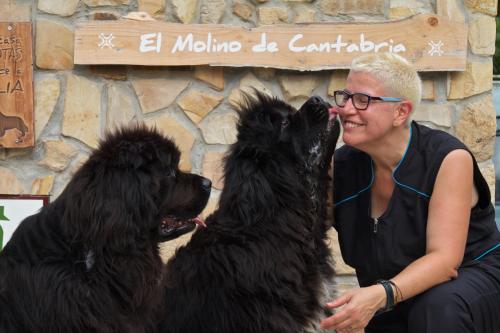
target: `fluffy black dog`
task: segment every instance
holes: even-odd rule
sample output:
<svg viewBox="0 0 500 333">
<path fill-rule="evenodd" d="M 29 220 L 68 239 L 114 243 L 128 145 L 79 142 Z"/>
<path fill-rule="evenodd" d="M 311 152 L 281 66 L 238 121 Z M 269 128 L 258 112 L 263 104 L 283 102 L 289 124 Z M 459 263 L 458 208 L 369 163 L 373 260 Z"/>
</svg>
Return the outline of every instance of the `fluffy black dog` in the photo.
<svg viewBox="0 0 500 333">
<path fill-rule="evenodd" d="M 325 286 L 333 277 L 332 260 L 326 242 L 326 209 L 328 170 L 339 132 L 338 120 L 328 118 L 328 104 L 318 97 L 312 97 L 297 111 L 285 102 L 256 93 L 256 97 L 247 97 L 247 104 L 241 107 L 237 141 L 232 147 L 225 161 L 225 183 L 218 210 L 207 219 L 207 228 L 197 230 L 188 244 L 180 249 L 168 263 L 166 277 L 166 308 L 160 329 L 161 333 L 264 333 L 305 332 L 318 330 L 320 319 L 324 314 Z"/>
<path fill-rule="evenodd" d="M 178 236 L 194 229 L 196 217 L 207 204 L 212 182 L 200 176 L 179 171 L 178 166 L 180 154 L 174 143 L 158 133 L 143 126 L 137 126 L 108 136 L 78 171 L 58 198 L 38 213 L 23 221 L 0 255 L 0 333 L 133 333 L 154 332 L 157 327 L 157 313 L 163 302 L 163 264 L 159 255 L 158 243 Z"/>
</svg>

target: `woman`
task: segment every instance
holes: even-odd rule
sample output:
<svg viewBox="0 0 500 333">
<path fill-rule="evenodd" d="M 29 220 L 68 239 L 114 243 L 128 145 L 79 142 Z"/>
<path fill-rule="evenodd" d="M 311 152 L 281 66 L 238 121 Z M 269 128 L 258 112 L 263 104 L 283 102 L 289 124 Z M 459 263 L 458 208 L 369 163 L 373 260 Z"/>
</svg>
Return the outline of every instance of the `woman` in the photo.
<svg viewBox="0 0 500 333">
<path fill-rule="evenodd" d="M 324 328 L 335 328 L 339 332 L 356 332 L 364 328 L 367 333 L 377 332 L 422 333 L 500 332 L 500 234 L 495 224 L 489 189 L 474 158 L 465 145 L 449 134 L 411 122 L 411 115 L 418 106 L 421 96 L 421 82 L 416 72 L 406 60 L 394 54 L 387 53 L 363 56 L 353 61 L 345 89 L 333 93 L 337 107 L 330 111 L 338 114 L 343 126 L 343 140 L 346 145 L 336 151 L 334 158 L 334 212 L 341 250 L 345 262 L 355 268 L 360 287 L 349 291 L 326 305 L 336 312 L 320 324 Z"/>
</svg>

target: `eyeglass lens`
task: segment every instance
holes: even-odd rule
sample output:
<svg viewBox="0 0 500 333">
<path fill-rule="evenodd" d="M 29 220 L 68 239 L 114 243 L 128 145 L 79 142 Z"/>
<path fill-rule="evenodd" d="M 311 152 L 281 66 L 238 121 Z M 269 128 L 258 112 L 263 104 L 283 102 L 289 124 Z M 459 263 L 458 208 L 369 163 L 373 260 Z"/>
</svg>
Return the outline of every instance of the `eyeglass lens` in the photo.
<svg viewBox="0 0 500 333">
<path fill-rule="evenodd" d="M 334 96 L 335 98 L 335 102 L 338 106 L 343 107 L 347 103 L 348 99 L 352 97 L 352 101 L 355 108 L 358 109 L 365 109 L 367 108 L 370 101 L 370 100 L 369 96 L 359 93 L 350 94 L 346 92 L 342 91 L 337 91 Z"/>
</svg>

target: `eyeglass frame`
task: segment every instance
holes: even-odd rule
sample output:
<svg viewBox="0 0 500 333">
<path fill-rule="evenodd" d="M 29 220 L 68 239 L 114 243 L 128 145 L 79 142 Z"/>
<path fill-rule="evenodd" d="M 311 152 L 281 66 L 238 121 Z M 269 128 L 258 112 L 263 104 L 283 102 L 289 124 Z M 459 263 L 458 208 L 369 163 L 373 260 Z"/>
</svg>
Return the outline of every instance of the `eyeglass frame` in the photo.
<svg viewBox="0 0 500 333">
<path fill-rule="evenodd" d="M 401 98 L 382 96 L 373 96 L 363 93 L 350 93 L 344 90 L 337 90 L 335 91 L 334 92 L 333 99 L 335 103 L 338 107 L 345 107 L 350 98 L 351 100 L 353 105 L 356 109 L 357 110 L 363 111 L 367 109 L 369 107 L 371 100 L 380 100 L 386 102 L 400 102 L 404 100 Z M 353 97 L 355 95 L 362 95 L 369 98 L 366 107 L 364 108 L 359 108 L 355 105 Z M 336 100 L 336 96 L 338 93 L 342 93 L 348 96 L 346 100 L 344 105 L 340 106 L 337 102 Z"/>
</svg>

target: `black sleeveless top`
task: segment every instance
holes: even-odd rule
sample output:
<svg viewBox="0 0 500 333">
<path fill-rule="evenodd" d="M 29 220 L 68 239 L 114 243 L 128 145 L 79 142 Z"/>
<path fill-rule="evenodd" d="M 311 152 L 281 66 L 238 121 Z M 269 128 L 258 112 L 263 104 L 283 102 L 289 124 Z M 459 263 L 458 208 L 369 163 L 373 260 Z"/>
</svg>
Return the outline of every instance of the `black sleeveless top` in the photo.
<svg viewBox="0 0 500 333">
<path fill-rule="evenodd" d="M 395 184 L 392 196 L 385 212 L 377 220 L 370 217 L 370 191 L 374 178 L 372 160 L 368 154 L 346 145 L 336 151 L 334 157 L 334 208 L 335 226 L 339 236 L 339 243 L 344 261 L 355 269 L 361 286 L 371 285 L 378 279 L 391 279 L 412 262 L 425 254 L 426 248 L 426 231 L 429 199 L 432 195 L 435 180 L 444 157 L 453 150 L 458 149 L 468 150 L 464 144 L 450 134 L 412 122 L 410 140 L 404 156 L 393 172 L 392 176 Z M 488 185 L 479 170 L 477 163 L 473 156 L 474 172 L 474 183 L 479 195 L 478 203 L 472 208 L 466 247 L 462 266 L 480 259 L 492 251 L 500 251 L 500 235 L 495 222 L 495 214 Z"/>
</svg>

